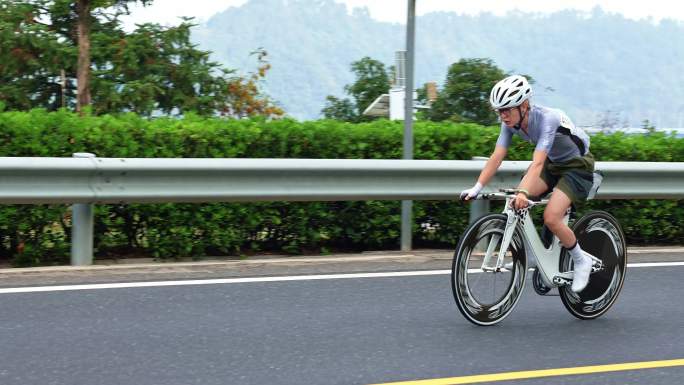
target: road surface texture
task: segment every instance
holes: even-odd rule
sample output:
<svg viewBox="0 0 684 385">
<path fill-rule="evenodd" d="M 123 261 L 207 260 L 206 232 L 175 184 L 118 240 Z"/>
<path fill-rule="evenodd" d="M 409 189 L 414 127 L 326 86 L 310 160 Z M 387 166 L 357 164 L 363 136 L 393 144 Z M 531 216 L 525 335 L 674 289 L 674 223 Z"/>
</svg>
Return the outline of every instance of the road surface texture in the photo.
<svg viewBox="0 0 684 385">
<path fill-rule="evenodd" d="M 608 313 L 595 321 L 581 321 L 568 314 L 558 296 L 537 296 L 529 286 L 512 315 L 495 327 L 476 327 L 462 318 L 453 300 L 449 281 L 450 255 L 435 252 L 412 256 L 371 254 L 347 261 L 238 261 L 226 263 L 178 264 L 0 271 L 0 294 L 0 385 L 62 384 L 66 385 L 127 384 L 376 384 L 415 380 L 436 380 L 425 384 L 448 383 L 436 379 L 485 374 L 680 359 L 684 357 L 684 265 L 645 267 L 637 265 L 642 262 L 684 260 L 683 249 L 634 250 L 620 299 Z M 677 366 L 490 382 L 494 384 L 682 384 L 684 362 Z M 33 288 L 39 286 L 187 280 L 196 280 L 196 284 L 142 287 L 114 287 L 84 290 L 78 286 L 23 293 L 11 292 L 11 288 Z M 343 278 L 296 279 L 302 275 L 410 271 L 418 275 Z M 262 277 L 272 277 L 272 281 L 240 282 L 229 278 Z M 201 283 L 208 279 L 225 279 L 219 283 Z M 282 276 L 296 276 L 291 280 L 282 280 Z"/>
</svg>

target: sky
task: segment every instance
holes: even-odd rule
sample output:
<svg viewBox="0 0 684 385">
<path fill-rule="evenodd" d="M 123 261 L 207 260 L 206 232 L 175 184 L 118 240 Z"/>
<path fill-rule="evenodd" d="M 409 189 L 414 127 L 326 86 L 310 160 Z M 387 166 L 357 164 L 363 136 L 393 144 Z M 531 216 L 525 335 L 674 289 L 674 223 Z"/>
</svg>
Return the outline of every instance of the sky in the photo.
<svg viewBox="0 0 684 385">
<path fill-rule="evenodd" d="M 602 7 L 604 11 L 621 14 L 628 18 L 635 19 L 651 18 L 656 22 L 663 18 L 669 18 L 684 21 L 684 2 L 673 0 L 630 1 L 624 0 L 483 0 L 476 1 L 468 0 L 416 0 L 416 11 L 418 15 L 438 11 L 449 11 L 471 15 L 483 12 L 489 12 L 500 15 L 513 10 L 531 12 L 548 13 L 565 9 L 588 11 L 597 6 Z M 154 22 L 166 25 L 176 25 L 180 21 L 179 16 L 194 16 L 199 21 L 205 21 L 214 14 L 229 8 L 243 5 L 247 0 L 155 0 L 150 7 L 132 6 L 132 14 L 124 19 L 126 29 L 132 29 L 135 23 Z M 346 4 L 351 13 L 352 7 L 367 7 L 372 18 L 382 21 L 405 23 L 407 8 L 407 0 L 334 0 Z"/>
</svg>

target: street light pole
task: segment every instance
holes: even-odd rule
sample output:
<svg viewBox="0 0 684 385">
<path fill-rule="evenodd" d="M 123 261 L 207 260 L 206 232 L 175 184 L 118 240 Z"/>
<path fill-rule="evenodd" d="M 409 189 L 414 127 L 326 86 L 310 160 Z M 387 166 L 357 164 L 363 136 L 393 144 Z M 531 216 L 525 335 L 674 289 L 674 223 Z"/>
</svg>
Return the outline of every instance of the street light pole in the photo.
<svg viewBox="0 0 684 385">
<path fill-rule="evenodd" d="M 406 78 L 404 99 L 405 103 L 404 125 L 403 146 L 403 159 L 413 159 L 413 99 L 414 77 L 415 26 L 415 0 L 408 0 L 407 26 L 406 33 Z M 401 214 L 401 251 L 408 251 L 412 249 L 412 200 L 403 200 Z"/>
</svg>

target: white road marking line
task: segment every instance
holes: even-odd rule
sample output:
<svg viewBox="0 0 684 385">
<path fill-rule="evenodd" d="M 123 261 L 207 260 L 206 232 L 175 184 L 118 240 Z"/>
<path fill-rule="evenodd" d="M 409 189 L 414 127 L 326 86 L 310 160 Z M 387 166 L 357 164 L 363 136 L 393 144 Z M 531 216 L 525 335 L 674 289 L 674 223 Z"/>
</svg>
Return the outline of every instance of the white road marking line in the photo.
<svg viewBox="0 0 684 385">
<path fill-rule="evenodd" d="M 654 262 L 650 263 L 628 263 L 627 266 L 630 267 L 656 267 L 677 266 L 684 266 L 684 262 Z"/>
<path fill-rule="evenodd" d="M 128 288 L 175 286 L 202 285 L 240 283 L 277 282 L 315 280 L 340 279 L 369 278 L 398 277 L 440 275 L 447 275 L 451 273 L 451 270 L 428 270 L 424 271 L 387 272 L 371 273 L 359 273 L 312 275 L 265 277 L 239 278 L 191 280 L 139 282 L 92 284 L 87 284 L 8 288 L 0 288 L 0 294 L 64 291 Z M 684 266 L 684 262 L 656 262 L 652 263 L 637 263 L 627 264 L 630 268 L 641 267 L 653 267 Z M 469 269 L 471 273 L 482 272 L 478 269 Z"/>
<path fill-rule="evenodd" d="M 0 289 L 0 294 L 77 290 L 87 290 L 117 288 L 128 288 L 149 287 L 172 286 L 201 285 L 238 283 L 273 282 L 315 280 L 365 278 L 394 277 L 436 275 L 441 275 L 450 274 L 451 270 L 432 270 L 426 271 L 391 272 L 369 273 L 333 274 L 315 275 L 288 276 L 266 277 L 236 278 L 194 280 L 164 281 L 148 282 L 113 283 L 52 286 L 9 288 Z"/>
</svg>

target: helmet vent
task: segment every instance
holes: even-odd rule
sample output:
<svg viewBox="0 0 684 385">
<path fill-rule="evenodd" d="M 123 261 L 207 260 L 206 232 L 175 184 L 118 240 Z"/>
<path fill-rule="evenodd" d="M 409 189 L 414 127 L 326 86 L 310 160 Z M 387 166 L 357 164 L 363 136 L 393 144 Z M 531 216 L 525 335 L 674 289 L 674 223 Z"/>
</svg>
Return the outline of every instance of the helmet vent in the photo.
<svg viewBox="0 0 684 385">
<path fill-rule="evenodd" d="M 531 88 L 524 76 L 516 75 L 512 75 L 496 83 L 492 89 L 489 100 L 491 105 L 494 109 L 508 108 L 518 106 L 532 95 Z"/>
</svg>

